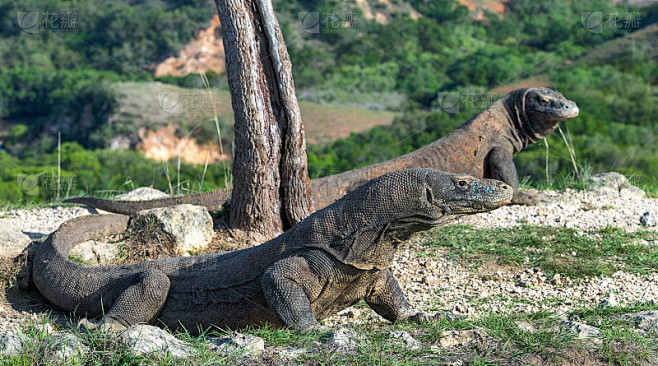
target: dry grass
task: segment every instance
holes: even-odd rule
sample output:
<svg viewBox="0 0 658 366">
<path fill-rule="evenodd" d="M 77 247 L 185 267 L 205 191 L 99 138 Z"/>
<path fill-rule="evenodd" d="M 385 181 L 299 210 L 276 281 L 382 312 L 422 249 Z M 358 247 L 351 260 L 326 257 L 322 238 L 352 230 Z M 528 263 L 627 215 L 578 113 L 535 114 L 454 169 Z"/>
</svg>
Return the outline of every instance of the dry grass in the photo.
<svg viewBox="0 0 658 366">
<path fill-rule="evenodd" d="M 175 257 L 180 255 L 176 247 L 174 238 L 169 234 L 162 230 L 162 224 L 152 219 L 147 218 L 137 221 L 135 221 L 128 233 L 125 236 L 125 240 L 120 244 L 121 252 L 119 263 L 132 263 L 171 257 Z"/>
<path fill-rule="evenodd" d="M 182 99 L 190 95 L 203 95 L 207 92 L 203 89 L 187 89 L 173 85 L 156 82 L 124 82 L 115 84 L 114 89 L 118 92 L 120 108 L 118 114 L 112 119 L 125 123 L 133 124 L 133 130 L 147 127 L 152 128 L 165 125 L 186 125 L 195 124 L 202 120 L 213 124 L 213 114 L 227 124 L 221 128 L 232 130 L 233 116 L 229 91 L 223 90 L 213 90 L 214 108 L 203 108 L 197 111 L 184 109 L 181 114 L 169 113 L 159 106 L 157 99 L 158 92 L 168 92 L 179 93 Z M 299 104 L 302 115 L 307 141 L 314 144 L 324 144 L 340 138 L 348 137 L 350 133 L 366 131 L 376 126 L 391 124 L 397 114 L 387 111 L 375 111 L 346 106 L 326 105 L 300 100 Z"/>
</svg>

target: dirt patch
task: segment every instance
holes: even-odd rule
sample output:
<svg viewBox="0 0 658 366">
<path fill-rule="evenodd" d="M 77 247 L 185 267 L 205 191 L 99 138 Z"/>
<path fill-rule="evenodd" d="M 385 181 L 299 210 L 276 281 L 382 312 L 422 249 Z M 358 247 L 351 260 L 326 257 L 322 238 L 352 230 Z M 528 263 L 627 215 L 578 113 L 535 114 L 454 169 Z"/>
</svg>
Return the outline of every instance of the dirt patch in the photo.
<svg viewBox="0 0 658 366">
<path fill-rule="evenodd" d="M 481 278 L 486 279 L 493 279 L 505 275 L 510 275 L 519 271 L 518 266 L 515 266 L 507 264 L 500 264 L 497 260 L 493 259 L 488 259 L 483 262 L 477 269 L 477 273 Z"/>
<path fill-rule="evenodd" d="M 184 76 L 195 73 L 212 71 L 218 74 L 225 72 L 225 56 L 222 38 L 220 21 L 218 15 L 214 15 L 208 28 L 199 31 L 194 40 L 189 43 L 174 56 L 170 57 L 155 67 L 154 76 L 161 76 L 172 75 L 175 76 Z"/>
</svg>

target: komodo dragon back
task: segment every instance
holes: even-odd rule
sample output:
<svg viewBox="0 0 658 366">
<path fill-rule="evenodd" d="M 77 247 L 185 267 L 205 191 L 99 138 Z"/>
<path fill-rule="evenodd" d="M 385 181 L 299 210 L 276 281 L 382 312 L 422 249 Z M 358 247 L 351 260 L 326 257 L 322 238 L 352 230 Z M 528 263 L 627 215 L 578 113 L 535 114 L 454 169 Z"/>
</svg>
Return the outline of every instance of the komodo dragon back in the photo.
<svg viewBox="0 0 658 366">
<path fill-rule="evenodd" d="M 50 301 L 63 309 L 91 317 L 104 315 L 103 326 L 118 330 L 141 322 L 165 325 L 173 329 L 183 327 L 191 332 L 213 326 L 232 329 L 267 324 L 299 330 L 305 330 L 316 325 L 318 320 L 363 300 L 384 318 L 393 321 L 424 321 L 428 315 L 411 309 L 390 270 L 397 247 L 414 233 L 445 224 L 459 216 L 492 210 L 508 203 L 513 195 L 511 187 L 499 181 L 427 169 L 409 169 L 386 174 L 363 185 L 324 209 L 314 213 L 279 236 L 261 245 L 237 251 L 188 257 L 177 257 L 117 266 L 89 267 L 67 260 L 68 251 L 77 243 L 104 235 L 120 233 L 127 228 L 129 217 L 119 215 L 89 215 L 66 222 L 42 244 L 35 257 L 33 269 L 36 287 Z"/>
<path fill-rule="evenodd" d="M 311 180 L 311 191 L 313 204 L 318 209 L 325 207 L 367 181 L 393 171 L 412 168 L 430 168 L 444 171 L 467 174 L 474 177 L 498 179 L 512 186 L 516 191 L 513 203 L 526 204 L 537 204 L 537 199 L 518 190 L 517 171 L 511 156 L 554 131 L 558 122 L 575 118 L 579 112 L 575 103 L 567 99 L 558 92 L 547 88 L 523 88 L 512 91 L 457 129 L 431 144 L 395 159 L 334 175 Z M 205 206 L 209 211 L 220 211 L 231 197 L 231 189 L 222 189 L 196 195 L 138 202 L 115 201 L 86 197 L 67 199 L 64 203 L 77 203 L 112 212 L 131 215 L 140 210 L 186 203 Z"/>
</svg>

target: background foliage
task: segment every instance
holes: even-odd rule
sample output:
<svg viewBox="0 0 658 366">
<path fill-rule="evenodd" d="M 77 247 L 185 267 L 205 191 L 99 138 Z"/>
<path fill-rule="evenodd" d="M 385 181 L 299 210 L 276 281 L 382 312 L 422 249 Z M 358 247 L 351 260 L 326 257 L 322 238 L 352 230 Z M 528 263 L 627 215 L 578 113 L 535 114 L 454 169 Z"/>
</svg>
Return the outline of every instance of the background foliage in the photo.
<svg viewBox="0 0 658 366">
<path fill-rule="evenodd" d="M 323 146 L 309 146 L 309 165 L 313 178 L 389 159 L 426 145 L 464 123 L 487 106 L 461 104 L 460 113 L 446 113 L 437 106 L 438 91 L 486 96 L 500 88 L 531 80 L 552 86 L 579 104 L 581 116 L 562 125 L 576 151 L 579 164 L 590 172 L 618 170 L 645 184 L 658 185 L 658 101 L 655 32 L 645 35 L 643 31 L 658 21 L 658 4 L 641 7 L 617 5 L 605 0 L 568 1 L 564 0 L 516 0 L 508 2 L 504 19 L 489 13 L 484 20 L 473 20 L 466 8 L 453 1 L 437 0 L 393 1 L 398 5 L 409 4 L 423 16 L 414 20 L 406 12 L 391 13 L 387 25 L 366 19 L 355 3 L 324 0 L 282 0 L 274 2 L 291 57 L 299 97 L 326 103 L 392 110 L 401 113 L 394 123 Z M 106 2 L 89 0 L 0 2 L 0 138 L 6 140 L 0 156 L 0 201 L 26 201 L 50 199 L 53 191 L 44 195 L 27 194 L 17 182 L 18 176 L 50 175 L 55 168 L 57 133 L 62 134 L 62 174 L 76 175 L 77 183 L 71 194 L 88 193 L 145 185 L 167 190 L 179 171 L 176 162 L 169 165 L 169 179 L 162 164 L 153 162 L 132 151 L 109 150 L 108 118 L 121 109 L 111 83 L 128 80 L 151 82 L 153 66 L 178 50 L 206 25 L 216 10 L 213 3 L 169 0 L 154 2 L 129 0 Z M 68 33 L 48 32 L 30 34 L 21 30 L 16 21 L 17 12 L 37 10 L 42 13 L 75 11 L 78 19 L 74 30 Z M 514 157 L 522 178 L 536 186 L 545 182 L 545 147 L 541 141 Z M 558 134 L 549 137 L 549 173 L 555 177 L 572 175 L 567 148 Z M 204 168 L 183 164 L 179 174 L 190 190 L 198 190 Z M 594 34 L 583 27 L 582 11 L 597 11 L 603 14 L 602 32 Z M 209 166 L 202 190 L 221 187 L 225 177 L 223 168 Z M 321 33 L 309 33 L 300 28 L 300 15 L 319 12 Z M 355 22 L 333 30 L 324 20 L 328 14 L 353 14 Z M 156 81 L 196 88 L 195 78 L 163 77 Z M 212 87 L 226 88 L 220 76 L 210 75 Z M 633 47 L 624 42 L 632 37 Z"/>
</svg>

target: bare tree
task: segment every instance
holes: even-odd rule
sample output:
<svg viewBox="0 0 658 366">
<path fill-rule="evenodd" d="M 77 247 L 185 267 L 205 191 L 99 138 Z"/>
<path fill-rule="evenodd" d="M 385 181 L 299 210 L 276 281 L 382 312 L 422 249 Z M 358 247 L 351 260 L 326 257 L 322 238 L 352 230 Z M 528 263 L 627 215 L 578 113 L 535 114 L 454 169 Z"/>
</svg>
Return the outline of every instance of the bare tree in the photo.
<svg viewBox="0 0 658 366">
<path fill-rule="evenodd" d="M 268 238 L 274 237 L 301 220 L 314 211 L 310 195 L 310 182 L 307 169 L 306 145 L 304 131 L 293 82 L 290 59 L 270 0 L 215 0 L 221 22 L 228 80 L 235 120 L 235 147 L 233 165 L 233 189 L 230 204 L 230 225 L 241 230 L 258 233 Z"/>
</svg>

